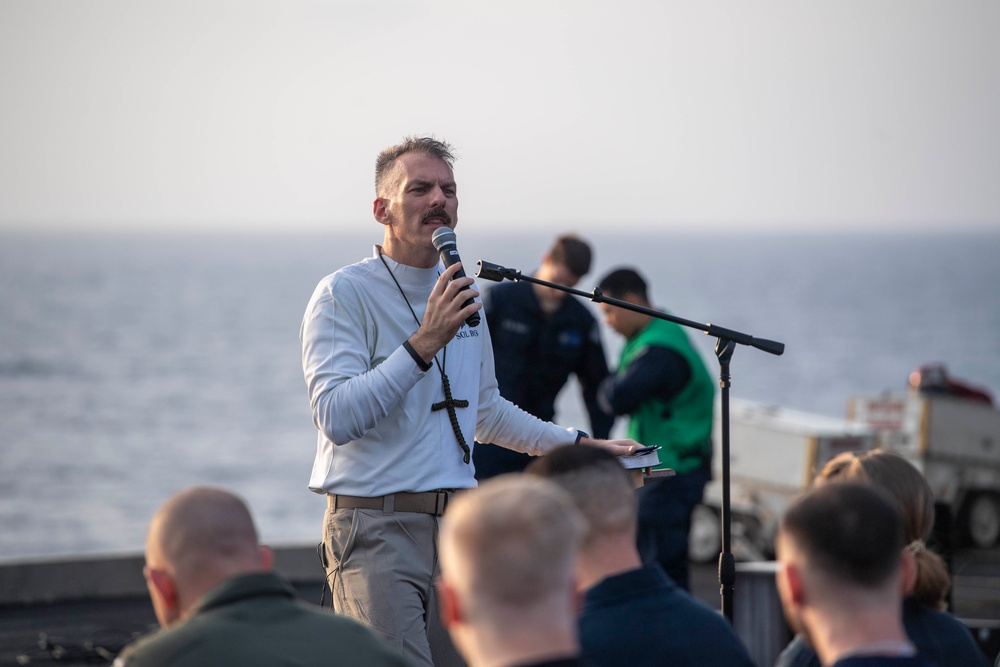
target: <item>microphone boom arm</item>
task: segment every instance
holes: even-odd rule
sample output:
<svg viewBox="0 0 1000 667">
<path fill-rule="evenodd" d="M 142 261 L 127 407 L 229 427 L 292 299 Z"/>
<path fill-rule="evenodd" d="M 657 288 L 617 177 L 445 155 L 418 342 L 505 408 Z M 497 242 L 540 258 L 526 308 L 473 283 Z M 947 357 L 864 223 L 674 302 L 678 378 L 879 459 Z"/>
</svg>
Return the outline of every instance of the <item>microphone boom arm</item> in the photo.
<svg viewBox="0 0 1000 667">
<path fill-rule="evenodd" d="M 774 355 L 781 355 L 784 350 L 784 343 L 754 337 L 744 333 L 710 324 L 703 324 L 670 315 L 663 312 L 605 296 L 598 287 L 590 293 L 525 275 L 518 271 L 480 260 L 476 277 L 499 282 L 505 279 L 530 282 L 563 291 L 599 303 L 603 303 L 673 322 L 680 325 L 700 330 L 717 338 L 715 352 L 720 364 L 721 443 L 722 503 L 720 515 L 721 533 L 721 545 L 718 571 L 722 612 L 729 621 L 733 623 L 733 598 L 736 576 L 735 560 L 731 550 L 730 441 L 730 412 L 729 408 L 730 372 L 730 361 L 737 344 L 747 345 Z"/>
<path fill-rule="evenodd" d="M 598 287 L 591 292 L 586 292 L 559 284 L 523 275 L 521 271 L 480 260 L 475 277 L 501 283 L 505 279 L 515 281 L 524 281 L 552 288 L 590 300 L 595 303 L 606 303 L 611 305 L 673 322 L 683 326 L 700 330 L 711 336 L 756 348 L 774 355 L 781 355 L 784 350 L 784 344 L 780 342 L 759 338 L 740 332 L 708 323 L 704 324 L 671 315 L 667 313 L 610 297 L 606 297 Z"/>
</svg>

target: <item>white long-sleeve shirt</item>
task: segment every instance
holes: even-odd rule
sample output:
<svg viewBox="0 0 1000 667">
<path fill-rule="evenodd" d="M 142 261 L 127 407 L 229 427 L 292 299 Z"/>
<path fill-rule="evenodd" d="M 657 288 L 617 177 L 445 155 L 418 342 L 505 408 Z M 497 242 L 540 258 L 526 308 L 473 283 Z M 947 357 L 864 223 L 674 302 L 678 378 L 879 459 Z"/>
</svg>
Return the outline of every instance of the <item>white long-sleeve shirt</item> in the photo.
<svg viewBox="0 0 1000 667">
<path fill-rule="evenodd" d="M 303 367 L 314 423 L 320 432 L 309 487 L 314 492 L 374 497 L 402 491 L 417 492 L 443 488 L 466 488 L 476 486 L 473 463 L 466 464 L 446 410 L 431 412 L 431 405 L 444 399 L 441 375 L 436 365 L 424 373 L 401 344 L 418 329 L 418 323 L 375 249 L 374 256 L 344 268 L 323 279 L 313 293 L 302 322 Z M 470 401 L 467 408 L 456 408 L 461 429 L 470 448 L 477 439 L 537 455 L 576 440 L 576 431 L 536 419 L 499 396 L 488 329 L 484 318 L 478 327 L 463 325 L 454 339 L 435 358 L 445 366 L 454 398 Z M 398 264 L 386 256 L 385 260 L 404 291 L 417 319 L 423 318 L 427 299 L 444 266 L 421 269 Z"/>
</svg>

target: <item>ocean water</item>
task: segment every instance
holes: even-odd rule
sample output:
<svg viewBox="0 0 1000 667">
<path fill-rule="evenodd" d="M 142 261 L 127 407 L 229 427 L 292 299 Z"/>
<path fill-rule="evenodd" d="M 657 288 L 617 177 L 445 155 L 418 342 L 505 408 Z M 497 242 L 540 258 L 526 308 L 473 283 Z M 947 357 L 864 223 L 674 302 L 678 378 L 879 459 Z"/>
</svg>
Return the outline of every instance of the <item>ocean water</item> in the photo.
<svg viewBox="0 0 1000 667">
<path fill-rule="evenodd" d="M 325 501 L 305 488 L 316 444 L 300 367 L 298 325 L 313 287 L 325 274 L 367 255 L 381 234 L 373 225 L 327 235 L 126 235 L 0 236 L 0 561 L 140 552 L 149 518 L 168 495 L 193 483 L 230 487 L 249 499 L 264 540 L 273 544 L 318 542 Z M 940 360 L 956 375 L 1000 395 L 1000 234 L 940 236 L 684 235 L 611 232 L 586 235 L 596 248 L 596 267 L 577 287 L 589 293 L 604 270 L 631 264 L 648 277 L 654 301 L 676 315 L 786 343 L 782 357 L 740 346 L 732 359 L 732 396 L 838 417 L 843 417 L 849 395 L 904 389 L 908 373 L 922 363 Z M 557 230 L 503 235 L 473 230 L 459 227 L 460 250 L 470 268 L 479 258 L 530 273 Z M 577 395 L 567 390 L 560 399 L 560 423 L 585 426 Z M 713 374 L 718 374 L 710 336 L 691 332 Z M 613 333 L 604 330 L 610 361 L 621 345 Z"/>
</svg>

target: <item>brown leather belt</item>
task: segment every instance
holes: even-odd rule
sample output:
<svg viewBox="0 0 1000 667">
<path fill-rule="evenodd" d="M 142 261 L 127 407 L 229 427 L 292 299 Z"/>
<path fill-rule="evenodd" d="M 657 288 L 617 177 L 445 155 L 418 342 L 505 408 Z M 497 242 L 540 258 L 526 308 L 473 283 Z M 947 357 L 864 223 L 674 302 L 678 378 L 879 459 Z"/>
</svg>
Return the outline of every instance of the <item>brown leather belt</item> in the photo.
<svg viewBox="0 0 1000 667">
<path fill-rule="evenodd" d="M 410 512 L 431 514 L 437 516 L 443 515 L 448 504 L 449 499 L 456 491 L 440 490 L 417 493 L 403 492 L 377 497 L 362 497 L 332 494 L 328 494 L 328 505 L 332 510 L 343 509 L 359 509 L 380 510 L 386 513 L 397 512 Z"/>
</svg>

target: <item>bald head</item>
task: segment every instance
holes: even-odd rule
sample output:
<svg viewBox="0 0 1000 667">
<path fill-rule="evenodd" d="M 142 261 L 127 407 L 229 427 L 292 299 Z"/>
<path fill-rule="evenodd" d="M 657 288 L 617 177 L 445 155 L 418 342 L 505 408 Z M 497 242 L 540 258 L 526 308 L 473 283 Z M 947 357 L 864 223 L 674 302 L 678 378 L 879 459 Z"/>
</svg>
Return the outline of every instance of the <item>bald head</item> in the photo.
<svg viewBox="0 0 1000 667">
<path fill-rule="evenodd" d="M 209 561 L 254 561 L 258 550 L 258 538 L 249 510 L 240 498 L 225 490 L 208 487 L 194 487 L 181 492 L 169 499 L 156 513 L 151 524 L 147 541 L 147 565 L 167 566 L 180 576 L 200 569 Z"/>
<path fill-rule="evenodd" d="M 439 585 L 442 618 L 455 643 L 469 665 L 529 664 L 543 657 L 554 658 L 576 653 L 575 562 L 584 533 L 584 522 L 569 496 L 555 484 L 537 477 L 512 473 L 487 480 L 479 488 L 463 493 L 450 504 L 441 524 L 439 543 L 441 578 Z"/>
<path fill-rule="evenodd" d="M 146 573 L 158 617 L 163 625 L 168 625 L 179 617 L 183 617 L 194 602 L 206 591 L 227 578 L 244 573 L 270 569 L 270 553 L 259 545 L 257 533 L 248 508 L 242 499 L 227 490 L 210 487 L 191 487 L 171 497 L 155 514 L 148 533 L 146 548 Z"/>
</svg>

